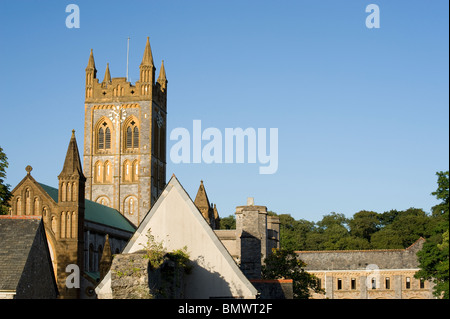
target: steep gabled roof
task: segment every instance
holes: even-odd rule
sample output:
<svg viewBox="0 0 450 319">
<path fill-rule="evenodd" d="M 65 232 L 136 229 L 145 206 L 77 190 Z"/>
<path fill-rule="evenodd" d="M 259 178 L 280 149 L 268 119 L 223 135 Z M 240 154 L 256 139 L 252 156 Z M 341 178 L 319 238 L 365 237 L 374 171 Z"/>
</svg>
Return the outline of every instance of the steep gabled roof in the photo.
<svg viewBox="0 0 450 319">
<path fill-rule="evenodd" d="M 41 221 L 40 218 L 12 219 L 0 219 L 0 241 L 1 245 L 0 252 L 0 290 L 15 290 L 22 275 L 23 270 L 39 226 Z"/>
<path fill-rule="evenodd" d="M 210 204 L 202 179 L 196 196 L 194 202 L 195 205 L 200 209 L 204 208 L 208 209 L 210 208 Z"/>
<path fill-rule="evenodd" d="M 85 180 L 82 169 L 80 157 L 78 148 L 75 136 L 75 130 L 72 130 L 72 135 L 68 147 L 64 163 L 63 168 L 59 176 L 60 177 L 68 177 L 76 175 L 82 179 Z"/>
<path fill-rule="evenodd" d="M 158 199 L 141 223 L 123 251 L 124 254 L 136 252 L 143 249 L 149 239 L 148 234 L 153 235 L 155 242 L 162 242 L 165 248 L 169 251 L 180 249 L 186 246 L 190 259 L 193 263 L 193 270 L 186 278 L 186 298 L 234 297 L 255 298 L 258 292 L 242 272 L 220 240 L 205 220 L 187 193 L 174 175 L 173 175 Z M 110 271 L 96 289 L 97 294 L 111 296 L 111 274 Z"/>
<path fill-rule="evenodd" d="M 0 216 L 0 290 L 14 292 L 16 298 L 56 298 L 58 291 L 54 274 L 50 254 L 45 237 L 45 230 L 40 216 Z M 44 283 L 45 291 L 38 290 Z"/>
</svg>

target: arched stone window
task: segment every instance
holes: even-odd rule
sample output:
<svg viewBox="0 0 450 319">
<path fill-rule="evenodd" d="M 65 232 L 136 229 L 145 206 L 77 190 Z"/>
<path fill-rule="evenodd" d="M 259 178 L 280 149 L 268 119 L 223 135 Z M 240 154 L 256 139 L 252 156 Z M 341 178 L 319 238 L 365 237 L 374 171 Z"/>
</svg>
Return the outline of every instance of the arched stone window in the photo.
<svg viewBox="0 0 450 319">
<path fill-rule="evenodd" d="M 73 182 L 72 185 L 72 200 L 74 201 L 78 201 L 78 193 L 77 186 L 76 182 Z"/>
<path fill-rule="evenodd" d="M 111 131 L 109 127 L 106 127 L 105 132 L 105 149 L 107 149 L 107 150 L 111 149 Z"/>
<path fill-rule="evenodd" d="M 104 117 L 102 117 L 97 123 L 94 128 L 95 136 L 95 149 L 101 153 L 103 153 L 111 150 L 112 148 L 112 124 L 109 120 Z"/>
<path fill-rule="evenodd" d="M 33 215 L 40 215 L 40 202 L 38 197 L 35 197 L 34 202 L 34 211 Z"/>
<path fill-rule="evenodd" d="M 108 197 L 106 196 L 101 196 L 97 198 L 96 202 L 102 205 L 110 207 L 110 201 Z"/>
<path fill-rule="evenodd" d="M 139 129 L 137 121 L 135 118 L 132 117 L 130 118 L 124 122 L 125 140 L 125 149 L 130 151 L 133 150 L 139 149 Z"/>
<path fill-rule="evenodd" d="M 22 202 L 21 197 L 18 197 L 16 200 L 16 211 L 17 215 L 22 215 Z"/>
<path fill-rule="evenodd" d="M 122 169 L 123 181 L 126 182 L 131 182 L 132 180 L 132 166 L 129 160 L 125 160 L 123 164 L 123 171 Z"/>
<path fill-rule="evenodd" d="M 104 149 L 105 147 L 104 139 L 105 139 L 104 135 L 104 131 L 103 127 L 100 127 L 98 133 L 98 149 Z"/>
<path fill-rule="evenodd" d="M 61 222 L 60 229 L 60 234 L 61 238 L 65 238 L 66 236 L 66 213 L 62 211 L 60 221 Z"/>
<path fill-rule="evenodd" d="M 56 235 L 57 233 L 57 221 L 56 216 L 52 216 L 51 223 L 51 228 L 54 234 Z"/>
<path fill-rule="evenodd" d="M 132 215 L 137 214 L 138 204 L 136 197 L 132 196 L 128 196 L 124 201 L 124 210 L 125 214 Z"/>
<path fill-rule="evenodd" d="M 28 187 L 25 191 L 25 215 L 31 215 L 31 195 L 30 190 Z"/>
<path fill-rule="evenodd" d="M 113 176 L 111 164 L 109 161 L 106 161 L 104 165 L 104 182 L 107 183 L 111 183 L 112 181 L 112 174 Z"/>
<path fill-rule="evenodd" d="M 131 180 L 134 182 L 137 182 L 138 181 L 138 177 L 139 165 L 137 160 L 135 160 L 132 165 L 132 176 Z"/>
<path fill-rule="evenodd" d="M 101 161 L 97 161 L 94 166 L 94 183 L 102 183 L 103 181 L 103 165 Z"/>
<path fill-rule="evenodd" d="M 66 183 L 62 182 L 61 185 L 61 201 L 66 201 L 66 197 L 67 199 L 66 194 L 67 196 L 66 191 Z"/>
</svg>

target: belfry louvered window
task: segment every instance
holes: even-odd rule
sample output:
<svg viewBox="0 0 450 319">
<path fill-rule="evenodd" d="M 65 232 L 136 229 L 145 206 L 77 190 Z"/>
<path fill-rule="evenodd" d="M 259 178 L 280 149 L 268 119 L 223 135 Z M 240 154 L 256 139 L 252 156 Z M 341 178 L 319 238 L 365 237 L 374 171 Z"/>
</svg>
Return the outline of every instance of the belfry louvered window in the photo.
<svg viewBox="0 0 450 319">
<path fill-rule="evenodd" d="M 139 146 L 139 130 L 137 126 L 135 126 L 133 130 L 133 146 L 134 148 L 138 148 Z"/>
<path fill-rule="evenodd" d="M 127 130 L 126 136 L 127 141 L 126 146 L 127 144 L 127 148 L 132 148 L 132 131 L 131 127 L 128 127 Z"/>
<path fill-rule="evenodd" d="M 105 133 L 105 149 L 111 149 L 111 132 L 109 128 L 106 128 Z"/>
<path fill-rule="evenodd" d="M 131 121 L 126 130 L 126 148 L 129 149 L 135 149 L 139 148 L 139 129 L 135 122 Z"/>
<path fill-rule="evenodd" d="M 105 121 L 102 125 L 103 127 L 98 128 L 97 141 L 97 148 L 100 150 L 110 150 L 111 148 L 111 129 L 108 127 L 106 122 Z"/>
<path fill-rule="evenodd" d="M 98 134 L 98 148 L 100 149 L 104 149 L 104 132 L 103 128 L 100 128 Z"/>
</svg>

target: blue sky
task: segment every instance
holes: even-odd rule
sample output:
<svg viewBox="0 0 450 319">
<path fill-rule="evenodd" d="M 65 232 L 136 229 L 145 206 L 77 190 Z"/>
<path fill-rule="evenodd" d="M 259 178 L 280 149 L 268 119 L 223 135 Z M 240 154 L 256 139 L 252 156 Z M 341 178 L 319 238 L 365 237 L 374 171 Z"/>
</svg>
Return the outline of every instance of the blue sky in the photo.
<svg viewBox="0 0 450 319">
<path fill-rule="evenodd" d="M 255 197 L 255 204 L 263 205 L 278 213 L 290 213 L 294 218 L 317 221 L 330 212 L 342 213 L 349 217 L 361 210 L 385 211 L 415 207 L 428 211 L 438 202 L 429 194 L 437 188 L 435 172 L 449 169 L 449 84 L 448 1 L 318 1 L 72 1 L 0 1 L 0 106 L 1 110 L 0 145 L 8 156 L 7 182 L 14 187 L 25 175 L 25 165 L 33 166 L 32 175 L 40 182 L 56 187 L 72 129 L 76 130 L 79 149 L 83 150 L 85 68 L 92 47 L 100 81 L 109 62 L 112 77 L 126 76 L 126 40 L 130 37 L 129 75 L 132 82 L 136 82 L 147 35 L 149 36 L 158 75 L 160 63 L 164 59 L 168 82 L 168 135 L 174 128 L 183 127 L 192 131 L 193 120 L 201 120 L 203 128 L 214 127 L 224 132 L 225 128 L 278 128 L 278 171 L 272 175 L 259 175 L 258 164 L 173 164 L 168 155 L 167 180 L 174 172 L 191 197 L 195 198 L 199 183 L 203 179 L 211 202 L 216 203 L 221 216 L 228 216 L 249 197 Z M 380 29 L 367 29 L 365 7 L 373 2 L 380 7 Z M 66 29 L 66 5 L 76 3 L 80 9 L 80 29 Z M 168 140 L 168 153 L 175 142 Z"/>
</svg>

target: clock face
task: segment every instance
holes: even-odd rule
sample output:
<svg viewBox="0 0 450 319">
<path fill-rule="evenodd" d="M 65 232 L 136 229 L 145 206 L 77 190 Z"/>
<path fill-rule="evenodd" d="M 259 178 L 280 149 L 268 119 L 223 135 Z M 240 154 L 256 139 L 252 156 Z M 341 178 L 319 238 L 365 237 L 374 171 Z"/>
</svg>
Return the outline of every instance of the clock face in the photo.
<svg viewBox="0 0 450 319">
<path fill-rule="evenodd" d="M 126 117 L 126 111 L 121 109 L 119 105 L 117 105 L 110 113 L 109 117 L 114 124 L 122 122 Z"/>
</svg>

